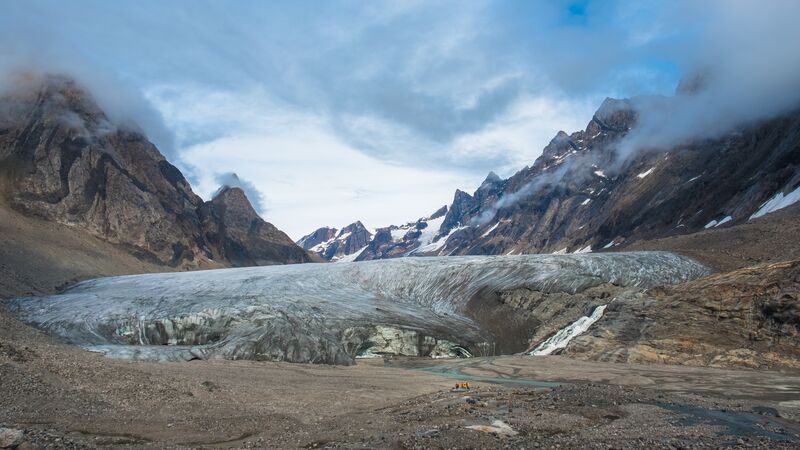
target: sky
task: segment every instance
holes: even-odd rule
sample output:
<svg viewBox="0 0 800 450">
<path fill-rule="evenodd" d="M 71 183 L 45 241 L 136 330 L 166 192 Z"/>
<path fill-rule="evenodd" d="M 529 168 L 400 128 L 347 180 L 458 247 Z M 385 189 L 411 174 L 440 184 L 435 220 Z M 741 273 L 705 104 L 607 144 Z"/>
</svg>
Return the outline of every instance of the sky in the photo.
<svg viewBox="0 0 800 450">
<path fill-rule="evenodd" d="M 262 216 L 296 239 L 321 226 L 342 227 L 358 219 L 372 228 L 413 221 L 450 202 L 456 188 L 472 192 L 491 170 L 506 177 L 532 163 L 556 132 L 582 130 L 606 96 L 671 95 L 682 76 L 724 67 L 724 74 L 746 72 L 746 77 L 722 76 L 711 101 L 685 106 L 686 120 L 661 134 L 659 145 L 709 130 L 722 132 L 732 125 L 708 122 L 719 114 L 704 105 L 743 111 L 737 121 L 779 110 L 787 96 L 764 87 L 796 88 L 800 67 L 796 54 L 798 2 L 729 0 L 681 1 L 389 1 L 141 1 L 135 2 L 26 0 L 6 3 L 0 21 L 0 70 L 30 67 L 74 76 L 91 90 L 111 116 L 133 120 L 190 181 L 196 193 L 208 200 L 223 182 L 243 187 Z M 751 83 L 758 95 L 776 100 L 766 106 L 737 92 Z M 662 130 L 664 107 L 657 105 L 646 124 L 653 130 Z"/>
</svg>

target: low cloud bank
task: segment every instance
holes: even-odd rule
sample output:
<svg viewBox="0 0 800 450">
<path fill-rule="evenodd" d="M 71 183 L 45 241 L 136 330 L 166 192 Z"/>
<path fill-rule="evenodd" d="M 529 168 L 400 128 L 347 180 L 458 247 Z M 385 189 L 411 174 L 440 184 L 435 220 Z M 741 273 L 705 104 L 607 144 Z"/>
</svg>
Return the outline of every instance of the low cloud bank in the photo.
<svg viewBox="0 0 800 450">
<path fill-rule="evenodd" d="M 620 144 L 619 151 L 623 160 L 635 152 L 650 149 L 665 149 L 700 139 L 715 138 L 760 121 L 800 108 L 800 52 L 797 47 L 800 37 L 800 2 L 785 0 L 758 2 L 739 0 L 723 1 L 703 2 L 703 8 L 709 8 L 714 14 L 706 13 L 708 22 L 702 34 L 695 39 L 693 45 L 677 56 L 685 66 L 684 80 L 675 95 L 671 97 L 653 96 L 634 98 L 632 102 L 640 115 L 637 125 Z M 689 5 L 684 7 L 689 15 L 698 9 L 699 5 Z"/>
</svg>

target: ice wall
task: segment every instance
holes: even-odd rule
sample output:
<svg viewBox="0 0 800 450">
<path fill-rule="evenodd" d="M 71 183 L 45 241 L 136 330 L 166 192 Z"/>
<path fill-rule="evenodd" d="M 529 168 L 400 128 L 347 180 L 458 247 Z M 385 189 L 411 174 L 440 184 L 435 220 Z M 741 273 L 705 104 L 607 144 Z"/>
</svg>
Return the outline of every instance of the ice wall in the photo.
<svg viewBox="0 0 800 450">
<path fill-rule="evenodd" d="M 394 259 L 342 264 L 308 264 L 138 275 L 105 278 L 81 282 L 60 295 L 14 299 L 8 307 L 23 320 L 67 341 L 116 356 L 129 358 L 182 360 L 196 358 L 252 359 L 351 364 L 357 354 L 377 350 L 424 356 L 445 354 L 449 348 L 460 355 L 493 338 L 464 313 L 465 304 L 478 292 L 487 289 L 498 291 L 525 287 L 546 292 L 576 292 L 603 283 L 642 287 L 686 281 L 705 274 L 707 269 L 689 259 L 663 252 L 563 255 L 481 256 Z M 386 342 L 386 329 L 399 330 L 394 335 L 404 342 Z"/>
</svg>

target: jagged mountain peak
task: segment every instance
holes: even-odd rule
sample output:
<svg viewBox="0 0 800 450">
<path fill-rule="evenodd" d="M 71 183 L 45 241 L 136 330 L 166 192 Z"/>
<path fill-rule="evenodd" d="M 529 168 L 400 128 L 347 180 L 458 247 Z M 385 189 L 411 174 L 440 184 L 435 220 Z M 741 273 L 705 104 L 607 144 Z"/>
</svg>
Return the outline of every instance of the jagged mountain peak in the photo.
<svg viewBox="0 0 800 450">
<path fill-rule="evenodd" d="M 356 221 L 346 226 L 339 231 L 339 234 L 349 233 L 361 231 L 368 231 L 361 221 Z"/>
<path fill-rule="evenodd" d="M 495 184 L 501 182 L 502 182 L 502 178 L 497 175 L 494 171 L 490 171 L 489 173 L 482 183 L 481 182 L 480 188 L 485 188 L 490 187 Z"/>
<path fill-rule="evenodd" d="M 236 213 L 240 220 L 249 221 L 261 219 L 253 207 L 244 190 L 238 187 L 222 186 L 215 194 L 211 201 L 213 205 L 224 208 L 227 211 Z"/>
<path fill-rule="evenodd" d="M 632 101 L 628 99 L 617 99 L 606 97 L 595 113 L 591 122 L 596 122 L 602 130 L 607 131 L 621 132 L 626 131 L 633 126 L 637 117 L 636 109 Z M 590 131 L 591 124 L 586 130 Z"/>
<path fill-rule="evenodd" d="M 247 197 L 245 192 L 241 188 L 234 186 L 223 185 L 215 192 L 212 198 L 212 201 L 241 201 L 245 202 L 252 207 Z"/>
<path fill-rule="evenodd" d="M 637 241 L 741 223 L 800 200 L 800 163 L 797 154 L 800 116 L 796 113 L 746 127 L 716 139 L 707 139 L 669 149 L 644 151 L 629 155 L 623 163 L 617 160 L 618 144 L 637 123 L 638 108 L 659 106 L 670 98 L 659 96 L 640 96 L 629 99 L 606 98 L 585 129 L 570 134 L 558 132 L 534 163 L 505 180 L 494 180 L 491 174 L 473 194 L 457 189 L 440 226 L 431 226 L 431 221 L 419 220 L 414 227 L 402 226 L 378 230 L 373 241 L 359 259 L 372 259 L 428 255 L 504 254 L 599 251 Z"/>
<path fill-rule="evenodd" d="M 441 217 L 446 215 L 448 211 L 448 207 L 447 205 L 443 205 L 442 207 L 437 210 L 427 218 L 428 220 L 437 219 Z"/>
<path fill-rule="evenodd" d="M 349 261 L 354 260 L 373 238 L 373 233 L 365 227 L 361 221 L 356 221 L 340 229 L 325 227 L 320 228 L 309 234 L 297 241 L 298 245 L 309 251 L 314 252 L 327 261 Z"/>
<path fill-rule="evenodd" d="M 699 93 L 708 86 L 710 75 L 709 71 L 700 71 L 685 76 L 680 79 L 675 91 L 675 95 L 691 95 Z"/>
</svg>

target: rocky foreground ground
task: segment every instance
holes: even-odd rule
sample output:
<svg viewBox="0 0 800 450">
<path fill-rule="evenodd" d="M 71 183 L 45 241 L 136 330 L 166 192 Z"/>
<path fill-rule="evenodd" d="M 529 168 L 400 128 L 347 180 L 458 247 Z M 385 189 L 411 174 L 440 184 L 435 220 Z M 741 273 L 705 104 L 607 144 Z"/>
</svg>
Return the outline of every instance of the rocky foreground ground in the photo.
<svg viewBox="0 0 800 450">
<path fill-rule="evenodd" d="M 113 360 L 59 343 L 1 313 L 0 318 L 0 426 L 9 429 L 2 435 L 19 448 L 705 448 L 709 447 L 796 448 L 800 443 L 800 372 L 721 369 L 658 365 L 653 366 L 576 361 L 560 357 L 509 357 L 443 361 L 364 359 L 352 367 L 243 361 L 196 361 L 185 363 L 136 363 Z M 451 392 L 455 381 L 470 381 L 470 391 Z"/>
</svg>

